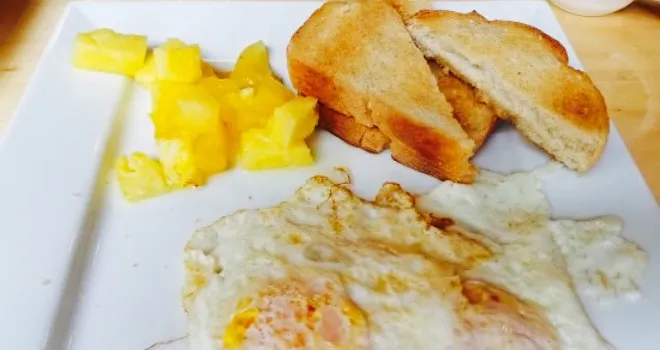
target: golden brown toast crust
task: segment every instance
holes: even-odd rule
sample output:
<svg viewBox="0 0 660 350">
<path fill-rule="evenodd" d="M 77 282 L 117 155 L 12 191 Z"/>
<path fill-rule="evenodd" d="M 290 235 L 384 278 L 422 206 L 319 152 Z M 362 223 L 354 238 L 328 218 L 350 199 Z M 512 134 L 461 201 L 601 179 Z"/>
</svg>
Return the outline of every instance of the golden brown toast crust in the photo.
<svg viewBox="0 0 660 350">
<path fill-rule="evenodd" d="M 473 11 L 465 13 L 443 10 L 423 9 L 414 13 L 415 21 L 434 20 L 438 20 L 454 18 L 458 15 L 464 17 L 468 20 L 474 20 L 482 23 L 483 22 L 517 28 L 521 30 L 518 34 L 526 35 L 528 39 L 536 40 L 541 44 L 545 45 L 547 50 L 553 54 L 559 60 L 568 64 L 568 55 L 566 50 L 560 42 L 534 26 L 519 22 L 500 20 L 489 20 L 477 12 Z"/>
<path fill-rule="evenodd" d="M 402 119 L 402 124 L 395 128 L 406 128 L 420 136 L 420 143 L 425 146 L 417 147 L 427 154 L 414 151 L 409 147 L 399 142 L 393 142 L 376 127 L 367 127 L 356 122 L 354 118 L 340 113 L 320 103 L 319 108 L 319 127 L 330 132 L 347 143 L 373 153 L 380 153 L 390 146 L 393 159 L 411 168 L 442 180 L 450 180 L 461 183 L 473 183 L 477 169 L 469 164 L 465 168 L 463 163 L 452 162 L 444 163 L 442 159 L 434 159 L 437 147 L 443 147 L 441 143 L 442 139 L 431 135 L 429 140 L 424 140 L 428 135 L 425 128 L 408 124 L 406 119 Z"/>
<path fill-rule="evenodd" d="M 344 98 L 344 96 L 349 96 L 353 95 L 357 96 L 356 92 L 349 89 L 343 88 L 334 83 L 333 79 L 325 75 L 320 71 L 308 66 L 303 62 L 294 58 L 289 57 L 288 62 L 288 68 L 293 86 L 298 90 L 300 94 L 317 98 L 321 102 L 332 101 L 331 109 L 339 111 L 355 111 L 364 116 L 368 116 L 370 113 L 367 108 L 367 104 L 359 98 Z M 359 124 L 370 127 L 375 126 L 371 118 L 363 118 Z"/>
<path fill-rule="evenodd" d="M 438 81 L 438 86 L 454 109 L 453 117 L 458 121 L 471 139 L 475 142 L 477 149 L 483 144 L 496 125 L 497 119 L 496 112 L 486 104 L 481 102 L 473 88 L 434 62 L 429 62 L 431 69 Z M 390 139 L 375 127 L 368 127 L 358 123 L 353 117 L 345 115 L 321 104 L 320 111 L 319 126 L 352 145 L 373 153 L 379 153 L 388 147 Z"/>
<path fill-rule="evenodd" d="M 404 20 L 412 16 L 416 13 L 423 10 L 428 9 L 433 9 L 432 3 L 430 1 L 422 0 L 383 0 L 395 9 Z"/>
<path fill-rule="evenodd" d="M 347 143 L 360 148 L 371 153 L 380 153 L 386 149 L 390 142 L 389 138 L 382 133 L 377 127 L 368 127 L 358 123 L 351 117 L 338 112 L 322 104 L 319 104 L 319 121 L 318 126 L 323 129 L 327 130 Z"/>
<path fill-rule="evenodd" d="M 367 127 L 356 122 L 354 118 L 340 113 L 320 104 L 319 109 L 319 127 L 330 132 L 344 141 L 349 144 L 362 149 L 371 153 L 380 153 L 390 146 L 393 159 L 402 164 L 418 171 L 443 180 L 449 179 L 447 173 L 447 167 L 444 167 L 437 162 L 430 160 L 400 143 L 390 144 L 390 139 L 385 135 L 376 127 Z M 466 169 L 460 169 L 453 172 L 456 174 L 463 174 L 464 176 L 455 176 L 450 180 L 461 183 L 471 183 L 476 169 L 471 167 Z M 492 126 L 488 131 L 492 131 Z"/>
<path fill-rule="evenodd" d="M 477 149 L 480 148 L 494 128 L 496 124 L 498 115 L 494 108 L 482 102 L 474 88 L 460 79 L 443 67 L 434 62 L 429 61 L 429 64 L 438 82 L 439 89 L 445 96 L 450 104 L 453 108 L 453 116 L 461 125 L 468 135 L 475 143 Z"/>
<path fill-rule="evenodd" d="M 402 156 L 395 160 L 414 169 L 424 172 L 441 180 L 448 180 L 463 183 L 473 183 L 477 173 L 477 168 L 467 161 L 472 155 L 472 151 L 466 151 L 455 146 L 455 140 L 449 138 L 445 135 L 400 114 L 395 110 L 382 110 L 380 115 L 385 115 L 386 127 L 389 132 L 383 132 L 387 135 L 415 135 L 406 143 L 400 142 L 398 137 L 391 137 L 390 149 L 395 142 L 403 147 L 413 150 L 415 158 L 410 158 Z M 415 164 L 426 164 L 428 168 L 433 170 L 424 171 Z M 385 130 L 383 126 L 379 124 L 379 130 Z"/>
<path fill-rule="evenodd" d="M 439 65 L 432 60 L 428 60 L 429 65 L 438 82 L 438 86 L 447 99 L 453 109 L 453 116 L 461 125 L 468 135 L 475 143 L 476 149 L 479 149 L 493 129 L 497 121 L 498 114 L 495 108 L 483 102 L 482 97 L 469 85 L 453 74 L 445 67 Z M 431 2 L 426 0 L 384 0 L 397 11 L 404 21 L 419 12 L 428 11 L 433 11 L 433 6 Z M 540 33 L 556 46 L 555 50 L 557 55 L 567 62 L 568 57 L 563 47 L 555 40 L 544 33 Z M 506 119 L 506 115 L 499 115 L 502 119 Z M 472 13 L 480 17 L 476 11 Z M 523 24 L 519 25 L 528 26 Z"/>
<path fill-rule="evenodd" d="M 378 0 L 352 1 L 327 1 L 310 16 L 307 20 L 293 35 L 287 48 L 287 59 L 289 75 L 293 85 L 301 94 L 314 97 L 331 108 L 344 114 L 353 116 L 360 124 L 371 127 L 375 125 L 369 103 L 369 77 L 365 78 L 363 73 L 378 62 L 372 58 L 378 55 L 377 46 L 367 47 L 373 38 L 386 36 L 382 29 L 385 25 L 369 19 L 373 16 L 379 16 L 384 23 L 393 22 L 395 28 L 400 17 L 392 17 L 391 8 Z"/>
<path fill-rule="evenodd" d="M 367 127 L 377 126 L 380 131 L 389 138 L 414 149 L 429 162 L 436 162 L 444 179 L 473 179 L 476 171 L 469 161 L 474 151 L 474 143 L 453 117 L 451 107 L 439 90 L 433 75 L 422 54 L 415 45 L 409 35 L 402 20 L 393 8 L 381 0 L 355 0 L 351 1 L 332 1 L 324 3 L 294 34 L 287 48 L 287 58 L 290 77 L 294 86 L 301 94 L 318 98 L 319 102 L 345 115 L 351 116 L 360 124 Z"/>
<path fill-rule="evenodd" d="M 566 50 L 559 42 L 536 28 L 522 23 L 497 20 L 490 21 L 475 12 L 461 13 L 446 11 L 423 10 L 406 20 L 408 29 L 418 45 L 427 56 L 447 66 L 464 80 L 476 85 L 492 104 L 498 101 L 496 107 L 506 111 L 513 123 L 521 133 L 559 160 L 575 170 L 585 171 L 597 162 L 606 144 L 609 132 L 609 119 L 604 98 L 588 75 L 569 66 Z M 479 83 L 476 77 L 493 81 Z M 482 62 L 476 67 L 473 62 Z"/>
<path fill-rule="evenodd" d="M 459 183 L 473 183 L 477 172 L 476 167 L 471 167 L 467 169 L 456 169 L 454 178 L 448 178 L 446 168 L 451 165 L 442 164 L 441 162 L 431 161 L 405 145 L 394 141 L 390 143 L 390 149 L 392 157 L 394 160 L 412 169 L 442 180 L 448 180 Z M 457 174 L 463 174 L 463 176 L 457 176 Z"/>
</svg>

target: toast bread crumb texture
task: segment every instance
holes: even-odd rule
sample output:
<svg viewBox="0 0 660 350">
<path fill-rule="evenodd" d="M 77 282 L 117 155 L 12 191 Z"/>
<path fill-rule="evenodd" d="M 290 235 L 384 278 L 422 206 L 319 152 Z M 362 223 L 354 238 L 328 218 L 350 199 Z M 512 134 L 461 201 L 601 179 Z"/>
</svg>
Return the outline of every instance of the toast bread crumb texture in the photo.
<svg viewBox="0 0 660 350">
<path fill-rule="evenodd" d="M 452 108 L 439 90 L 435 78 L 422 54 L 413 42 L 397 12 L 382 0 L 331 1 L 324 3 L 294 34 L 287 49 L 287 58 L 290 77 L 294 86 L 301 94 L 316 97 L 324 105 L 344 115 L 352 116 L 360 124 L 367 127 L 375 126 L 390 139 L 415 150 L 417 154 L 441 168 L 439 178 L 466 182 L 473 181 L 477 170 L 468 162 L 474 151 L 475 144 L 452 116 Z"/>
<path fill-rule="evenodd" d="M 446 176 L 447 167 L 452 165 L 443 164 L 442 162 L 430 161 L 428 159 L 411 148 L 401 143 L 394 141 L 390 142 L 390 149 L 392 157 L 394 160 L 412 169 L 442 180 L 450 180 L 457 183 L 464 183 L 468 184 L 473 182 L 477 169 L 469 164 L 470 168 L 464 169 L 458 169 L 454 170 L 454 173 L 459 174 L 464 174 L 464 177 L 457 176 L 451 179 L 447 179 Z"/>
<path fill-rule="evenodd" d="M 474 142 L 477 148 L 480 148 L 494 128 L 498 118 L 498 113 L 494 108 L 483 102 L 481 96 L 476 92 L 474 88 L 453 74 L 445 67 L 443 67 L 433 61 L 429 61 L 429 65 L 436 78 L 440 90 L 445 96 L 447 100 L 453 108 L 453 116 Z"/>
<path fill-rule="evenodd" d="M 405 145 L 398 142 L 393 142 L 375 127 L 367 127 L 356 122 L 354 118 L 340 113 L 320 104 L 319 111 L 319 127 L 330 132 L 344 141 L 349 144 L 362 149 L 371 153 L 380 153 L 390 146 L 391 153 L 393 159 L 402 164 L 418 171 L 440 179 L 446 179 L 446 173 L 448 166 L 436 161 L 430 160 L 416 151 Z M 477 170 L 471 167 L 466 169 L 455 170 L 455 174 L 465 174 L 465 179 L 458 176 L 454 177 L 452 181 L 463 183 L 471 183 L 473 174 Z"/>
<path fill-rule="evenodd" d="M 479 149 L 496 125 L 497 119 L 496 111 L 483 102 L 473 88 L 452 74 L 445 68 L 432 61 L 428 62 L 437 80 L 439 87 L 454 110 L 453 115 Z M 320 116 L 319 126 L 352 145 L 373 153 L 380 153 L 389 146 L 389 138 L 379 131 L 377 127 L 368 127 L 358 123 L 353 117 L 344 115 L 321 104 L 319 111 Z"/>
<path fill-rule="evenodd" d="M 416 13 L 422 10 L 433 9 L 432 2 L 425 0 L 383 0 L 395 9 L 404 20 L 412 16 Z"/>
<path fill-rule="evenodd" d="M 380 153 L 386 149 L 390 142 L 389 138 L 374 126 L 368 127 L 358 123 L 354 118 L 340 113 L 322 104 L 319 104 L 319 127 L 328 131 L 351 145 L 362 149 L 371 153 Z"/>
<path fill-rule="evenodd" d="M 568 56 L 561 44 L 536 28 L 525 24 L 506 21 L 490 21 L 475 12 L 465 14 L 448 11 L 423 10 L 406 20 L 407 27 L 417 45 L 427 57 L 435 60 L 478 89 L 487 101 L 506 114 L 518 130 L 525 136 L 556 159 L 579 171 L 586 171 L 596 163 L 603 151 L 609 134 L 609 119 L 603 97 L 587 75 L 568 66 Z"/>
</svg>

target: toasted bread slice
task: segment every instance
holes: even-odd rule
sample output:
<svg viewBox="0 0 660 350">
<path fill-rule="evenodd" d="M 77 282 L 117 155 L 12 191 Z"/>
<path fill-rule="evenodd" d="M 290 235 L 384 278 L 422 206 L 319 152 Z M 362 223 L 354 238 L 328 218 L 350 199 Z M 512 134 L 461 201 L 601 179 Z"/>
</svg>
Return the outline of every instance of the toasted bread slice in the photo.
<svg viewBox="0 0 660 350">
<path fill-rule="evenodd" d="M 490 107 L 480 100 L 473 88 L 436 63 L 429 60 L 430 68 L 438 80 L 438 86 L 454 109 L 453 115 L 475 144 L 479 149 L 496 124 L 497 118 L 496 112 Z M 358 123 L 353 117 L 342 114 L 321 104 L 319 111 L 320 116 L 319 126 L 352 145 L 373 153 L 380 153 L 388 147 L 390 141 L 388 137 L 379 131 L 377 127 L 368 127 Z"/>
<path fill-rule="evenodd" d="M 380 153 L 386 149 L 390 142 L 389 138 L 374 126 L 370 127 L 357 123 L 353 117 L 342 114 L 322 104 L 319 104 L 319 127 L 330 132 L 344 141 L 349 144 L 362 149 L 371 153 Z"/>
<path fill-rule="evenodd" d="M 496 110 L 482 101 L 479 95 L 474 88 L 453 74 L 445 67 L 443 67 L 433 61 L 429 61 L 429 65 L 436 78 L 440 90 L 453 108 L 453 116 L 474 142 L 477 148 L 480 148 L 496 125 L 498 115 Z"/>
<path fill-rule="evenodd" d="M 403 19 L 406 19 L 413 16 L 416 13 L 423 10 L 433 10 L 432 2 L 425 0 L 383 0 L 386 2 L 396 10 Z"/>
<path fill-rule="evenodd" d="M 558 160 L 577 171 L 586 171 L 596 163 L 602 153 L 609 134 L 609 120 L 605 103 L 601 94 L 586 74 L 568 66 L 566 51 L 558 42 L 534 27 L 519 23 L 504 21 L 490 21 L 475 12 L 465 14 L 448 11 L 422 10 L 406 20 L 407 28 L 418 46 L 428 58 L 432 58 L 475 87 L 494 105 L 508 114 L 515 127 L 526 137 Z"/>
<path fill-rule="evenodd" d="M 428 60 L 430 66 L 432 71 L 436 77 L 440 90 L 445 96 L 452 107 L 454 111 L 453 116 L 461 125 L 468 135 L 475 143 L 477 149 L 479 149 L 496 124 L 498 114 L 494 106 L 490 106 L 483 102 L 477 91 L 472 87 L 453 74 L 447 69 L 439 65 L 433 60 Z M 433 6 L 431 2 L 426 0 L 384 0 L 395 9 L 404 20 L 423 10 L 433 10 Z M 499 117 L 506 117 L 506 115 L 502 115 Z"/>
<path fill-rule="evenodd" d="M 288 69 L 292 83 L 302 94 L 318 98 L 321 103 L 343 114 L 353 116 L 358 123 L 370 127 L 375 126 L 389 138 L 414 149 L 419 155 L 441 167 L 437 178 L 469 182 L 474 180 L 476 169 L 469 161 L 474 152 L 474 143 L 452 116 L 452 108 L 439 90 L 432 72 L 422 54 L 413 42 L 397 12 L 382 0 L 331 1 L 324 3 L 294 34 L 287 48 Z"/>
<path fill-rule="evenodd" d="M 413 169 L 437 178 L 443 178 L 444 174 L 444 169 L 441 163 L 435 162 L 427 159 L 407 146 L 396 141 L 391 142 L 389 138 L 381 132 L 375 127 L 370 128 L 357 123 L 354 118 L 342 114 L 320 104 L 319 113 L 319 126 L 324 129 L 327 130 L 347 143 L 372 153 L 382 153 L 389 145 L 391 153 L 393 159 L 402 164 Z M 466 182 L 469 180 L 455 179 L 452 181 L 461 182 Z"/>
<path fill-rule="evenodd" d="M 392 157 L 394 160 L 410 168 L 437 178 L 442 176 L 442 166 L 433 161 L 429 161 L 425 158 L 409 147 L 396 141 L 390 142 L 390 149 Z M 456 179 L 455 182 L 461 182 L 460 179 Z"/>
</svg>

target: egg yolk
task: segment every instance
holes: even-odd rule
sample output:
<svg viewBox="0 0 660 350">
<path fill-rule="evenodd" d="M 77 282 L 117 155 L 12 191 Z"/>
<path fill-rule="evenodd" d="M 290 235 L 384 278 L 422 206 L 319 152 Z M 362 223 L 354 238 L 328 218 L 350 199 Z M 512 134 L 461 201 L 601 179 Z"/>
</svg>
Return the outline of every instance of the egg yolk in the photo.
<svg viewBox="0 0 660 350">
<path fill-rule="evenodd" d="M 366 337 L 366 322 L 361 310 L 349 300 L 336 292 L 331 284 L 325 284 L 322 289 L 312 288 L 302 283 L 290 282 L 284 284 L 270 285 L 259 293 L 257 297 L 243 299 L 237 303 L 236 312 L 226 327 L 222 337 L 223 349 L 277 348 L 296 349 L 313 349 L 322 344 L 327 348 L 343 348 L 347 343 L 362 342 L 361 336 Z"/>
</svg>

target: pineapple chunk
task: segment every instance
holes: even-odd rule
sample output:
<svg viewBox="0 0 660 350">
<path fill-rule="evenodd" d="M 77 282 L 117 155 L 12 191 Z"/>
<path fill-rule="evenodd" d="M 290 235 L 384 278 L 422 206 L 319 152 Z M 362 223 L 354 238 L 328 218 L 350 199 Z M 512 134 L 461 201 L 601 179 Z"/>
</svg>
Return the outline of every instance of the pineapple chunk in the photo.
<svg viewBox="0 0 660 350">
<path fill-rule="evenodd" d="M 152 84 L 155 82 L 156 78 L 155 65 L 154 61 L 153 54 L 149 54 L 146 59 L 144 64 L 136 73 L 134 78 L 137 83 L 141 86 L 147 89 L 151 88 Z"/>
<path fill-rule="evenodd" d="M 255 87 L 253 104 L 258 105 L 260 109 L 265 111 L 269 117 L 274 109 L 289 101 L 295 97 L 295 94 L 282 83 L 271 75 L 263 78 Z"/>
<path fill-rule="evenodd" d="M 203 86 L 195 84 L 179 84 L 159 81 L 152 87 L 152 102 L 154 106 L 151 117 L 156 131 L 156 138 L 174 138 L 179 136 L 192 135 L 218 129 L 220 122 L 220 111 L 218 102 Z"/>
<path fill-rule="evenodd" d="M 143 65 L 147 52 L 147 37 L 138 35 L 126 35 L 117 33 L 109 29 L 99 29 L 86 33 L 81 33 L 77 35 L 74 43 L 73 58 L 73 65 L 79 68 L 107 72 L 123 74 L 132 77 Z"/>
<path fill-rule="evenodd" d="M 200 186 L 206 183 L 209 177 L 228 168 L 228 150 L 225 130 L 222 126 L 215 132 L 209 132 L 192 136 L 169 139 L 163 139 L 157 140 L 158 151 L 164 170 L 166 180 L 169 186 L 176 188 Z"/>
<path fill-rule="evenodd" d="M 289 147 L 282 147 L 271 140 L 266 129 L 253 129 L 246 132 L 241 136 L 240 151 L 240 158 L 242 166 L 246 169 L 251 170 L 258 170 L 289 167 L 292 166 L 305 166 L 313 163 L 311 152 L 303 140 L 293 142 Z"/>
<path fill-rule="evenodd" d="M 157 79 L 167 81 L 183 83 L 192 83 L 199 79 L 202 75 L 202 67 L 201 52 L 198 45 L 187 45 L 177 39 L 170 39 L 160 47 L 154 49 L 153 53 L 154 57 L 155 70 Z"/>
<path fill-rule="evenodd" d="M 137 72 L 135 76 L 135 80 L 142 86 L 149 89 L 152 85 L 157 79 L 156 74 L 156 68 L 155 64 L 154 55 L 152 51 L 148 56 L 144 64 L 141 69 Z M 170 39 L 161 46 L 166 49 L 170 49 L 181 48 L 187 46 L 183 42 L 177 39 Z"/>
<path fill-rule="evenodd" d="M 269 122 L 269 131 L 271 139 L 276 143 L 282 147 L 288 147 L 295 141 L 303 140 L 312 134 L 319 118 L 318 114 L 315 109 L 317 100 L 311 97 L 297 97 L 274 110 L 272 117 Z"/>
<path fill-rule="evenodd" d="M 226 101 L 226 96 L 231 93 L 235 93 L 239 91 L 239 87 L 237 83 L 233 80 L 229 79 L 223 79 L 215 77 L 204 77 L 197 83 L 207 89 L 208 92 L 215 97 L 216 100 L 221 104 Z"/>
<path fill-rule="evenodd" d="M 146 89 L 150 89 L 156 80 L 156 69 L 153 54 L 149 54 L 146 60 L 144 65 L 139 69 L 135 75 L 135 79 L 138 84 Z M 215 72 L 212 66 L 206 62 L 202 62 L 202 79 L 216 78 Z"/>
<path fill-rule="evenodd" d="M 201 76 L 202 78 L 213 77 L 217 77 L 215 70 L 213 66 L 206 62 L 202 62 L 201 67 Z"/>
<path fill-rule="evenodd" d="M 262 79 L 258 86 L 244 88 L 237 92 L 226 96 L 225 99 L 229 110 L 223 113 L 224 120 L 231 125 L 232 130 L 239 134 L 253 128 L 267 127 L 269 119 L 272 115 L 275 108 L 280 106 L 294 97 L 294 94 L 280 82 L 271 76 Z"/>
<path fill-rule="evenodd" d="M 136 152 L 129 156 L 123 156 L 119 158 L 115 165 L 115 174 L 119 184 L 122 193 L 125 198 L 130 201 L 136 201 L 159 195 L 168 192 L 169 189 L 166 183 L 161 163 L 157 160 L 149 158 L 146 154 L 140 152 Z"/>
<path fill-rule="evenodd" d="M 231 102 L 232 96 L 237 94 L 239 90 L 238 85 L 234 80 L 228 79 L 222 79 L 215 77 L 204 77 L 198 83 L 199 85 L 204 87 L 215 99 L 218 102 L 220 110 L 220 119 L 229 124 L 231 123 L 237 113 Z M 233 130 L 231 135 L 234 135 Z"/>
<path fill-rule="evenodd" d="M 239 137 L 244 132 L 251 129 L 265 127 L 268 121 L 268 111 L 259 108 L 260 106 L 254 102 L 254 88 L 245 88 L 235 93 L 231 93 L 225 96 L 226 105 L 221 110 L 223 120 L 227 123 L 231 131 L 232 137 Z"/>
<path fill-rule="evenodd" d="M 241 53 L 230 77 L 239 83 L 243 87 L 255 85 L 263 78 L 272 75 L 269 63 L 269 59 L 266 47 L 261 40 L 245 48 Z"/>
</svg>

